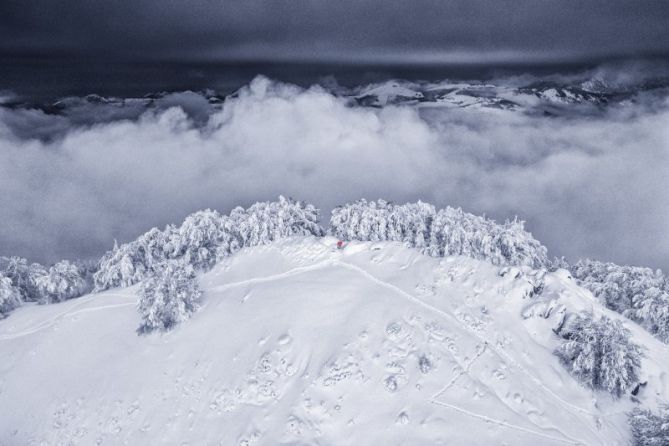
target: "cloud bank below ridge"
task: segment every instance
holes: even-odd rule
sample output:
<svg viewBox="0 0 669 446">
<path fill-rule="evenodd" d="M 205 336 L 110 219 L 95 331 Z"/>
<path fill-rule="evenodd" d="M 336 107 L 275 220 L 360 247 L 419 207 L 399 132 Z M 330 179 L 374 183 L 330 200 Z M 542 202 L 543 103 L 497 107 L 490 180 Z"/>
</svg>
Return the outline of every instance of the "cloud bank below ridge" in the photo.
<svg viewBox="0 0 669 446">
<path fill-rule="evenodd" d="M 32 109 L 0 108 L 0 204 L 4 219 L 0 232 L 0 255 L 22 255 L 38 261 L 100 256 L 115 240 L 128 241 L 153 226 L 179 221 L 188 213 L 208 207 L 224 210 L 284 194 L 314 202 L 327 213 L 335 205 L 360 198 L 384 198 L 400 202 L 420 199 L 440 206 L 451 205 L 499 219 L 521 217 L 553 255 L 564 255 L 573 260 L 583 256 L 668 269 L 669 239 L 665 226 L 669 215 L 669 107 L 666 98 L 655 99 L 651 107 L 633 103 L 614 107 L 597 116 L 549 117 L 499 110 L 408 106 L 360 107 L 319 87 L 304 89 L 259 77 L 220 107 L 213 107 L 200 94 L 184 93 L 167 99 L 163 105 L 151 110 L 120 111 L 110 118 L 108 108 L 87 109 L 97 117 L 84 125 L 73 125 L 73 118 Z"/>
</svg>

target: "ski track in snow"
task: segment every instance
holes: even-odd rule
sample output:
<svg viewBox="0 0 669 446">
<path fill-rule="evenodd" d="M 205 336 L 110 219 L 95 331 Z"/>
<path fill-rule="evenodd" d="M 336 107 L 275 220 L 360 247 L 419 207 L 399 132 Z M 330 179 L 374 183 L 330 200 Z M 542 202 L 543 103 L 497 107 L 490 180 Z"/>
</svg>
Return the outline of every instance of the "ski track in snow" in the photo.
<svg viewBox="0 0 669 446">
<path fill-rule="evenodd" d="M 269 282 L 302 274 L 308 272 L 322 269 L 327 266 L 337 265 L 339 263 L 334 260 L 325 260 L 315 264 L 306 266 L 297 267 L 281 273 L 263 277 L 259 277 L 212 287 L 210 290 L 218 292 L 247 285 Z"/>
<path fill-rule="evenodd" d="M 56 315 L 53 317 L 34 326 L 15 333 L 0 335 L 0 341 L 4 341 L 16 339 L 25 336 L 44 330 L 51 327 L 61 320 L 69 316 L 73 316 L 77 314 L 98 311 L 106 309 L 130 306 L 136 306 L 136 296 L 124 294 L 107 294 L 107 296 L 111 296 L 132 297 L 133 302 L 98 306 L 88 308 L 78 309 L 89 302 L 91 299 L 81 302 L 69 309 Z M 90 297 L 99 297 L 101 296 L 94 295 Z"/>
<path fill-rule="evenodd" d="M 486 351 L 487 347 L 487 343 L 488 342 L 484 343 L 482 348 L 477 348 L 477 352 L 475 356 L 460 370 L 460 372 L 455 375 L 448 384 L 432 396 L 431 400 L 433 402 L 441 395 L 457 382 L 459 378 L 468 373 L 471 367 L 478 358 Z"/>
<path fill-rule="evenodd" d="M 218 292 L 254 284 L 270 282 L 322 269 L 326 267 L 337 266 L 356 272 L 380 286 L 387 288 L 400 295 L 411 302 L 428 310 L 433 313 L 456 323 L 474 336 L 481 342 L 474 357 L 465 364 L 461 371 L 455 376 L 441 389 L 428 400 L 432 404 L 450 409 L 474 418 L 503 427 L 561 443 L 578 445 L 586 443 L 570 437 L 556 428 L 551 428 L 560 433 L 561 438 L 479 414 L 457 406 L 438 400 L 441 395 L 454 385 L 459 378 L 468 373 L 473 364 L 490 348 L 500 359 L 504 359 L 526 375 L 548 394 L 564 406 L 588 415 L 595 416 L 592 412 L 572 404 L 564 400 L 549 389 L 536 377 L 504 351 L 487 342 L 481 335 L 454 316 L 416 297 L 393 284 L 379 279 L 364 269 L 350 263 L 336 259 L 328 259 L 311 265 L 297 267 L 284 272 L 263 277 L 257 277 L 237 282 L 211 287 L 210 290 Z M 108 296 L 131 297 L 133 302 L 104 305 L 87 308 L 79 308 L 88 303 L 91 299 L 80 302 L 72 308 L 34 326 L 16 333 L 0 335 L 0 341 L 10 340 L 29 335 L 48 328 L 65 318 L 78 314 L 136 305 L 136 298 L 134 294 L 108 294 Z M 94 295 L 90 298 L 97 298 L 101 296 Z"/>
<path fill-rule="evenodd" d="M 34 326 L 15 333 L 0 335 L 0 341 L 6 341 L 29 335 L 51 327 L 60 320 L 66 317 L 82 313 L 136 305 L 137 297 L 133 294 L 105 294 L 108 296 L 131 297 L 134 302 L 109 305 L 105 305 L 77 310 L 82 306 L 87 304 L 90 300 L 102 297 L 94 294 L 87 299 L 83 299 L 71 308 L 56 315 Z M 294 268 L 288 271 L 270 276 L 260 277 L 213 287 L 210 289 L 213 291 L 224 291 L 230 289 L 252 284 L 263 283 L 290 277 L 319 269 L 336 264 L 336 261 L 330 260 L 326 260 L 315 264 Z"/>
<path fill-rule="evenodd" d="M 477 354 L 450 383 L 431 398 L 430 402 L 436 405 L 447 407 L 476 418 L 502 426 L 554 440 L 562 443 L 579 445 L 587 443 L 572 438 L 558 430 L 564 438 L 554 437 L 543 433 L 471 412 L 453 405 L 436 400 L 436 398 L 445 392 L 458 378 L 467 373 L 472 364 L 486 351 L 486 346 L 491 348 L 500 358 L 505 358 L 519 370 L 529 377 L 546 392 L 562 404 L 580 412 L 593 416 L 596 415 L 564 400 L 549 389 L 536 377 L 507 354 L 491 345 L 474 330 L 450 314 L 412 295 L 392 284 L 379 279 L 364 269 L 344 261 L 329 259 L 312 265 L 294 268 L 285 272 L 263 277 L 249 279 L 211 288 L 215 291 L 221 291 L 251 284 L 264 283 L 282 279 L 321 269 L 328 266 L 339 266 L 358 273 L 382 287 L 388 288 L 401 295 L 410 301 L 439 315 L 455 322 L 477 338 L 483 346 Z"/>
<path fill-rule="evenodd" d="M 593 416 L 597 415 L 584 409 L 574 405 L 564 400 L 549 389 L 536 377 L 507 354 L 503 352 L 491 345 L 475 331 L 450 314 L 432 305 L 427 303 L 396 286 L 392 284 L 379 279 L 367 271 L 355 265 L 341 261 L 335 261 L 335 264 L 359 273 L 376 283 L 382 286 L 392 290 L 413 302 L 437 314 L 454 321 L 478 339 L 484 346 L 487 345 L 501 358 L 505 358 L 522 372 L 529 377 L 546 392 L 562 404 L 572 408 L 578 411 Z M 438 395 L 443 394 L 444 388 L 431 398 L 430 402 L 434 404 L 449 407 L 462 413 L 500 425 L 530 433 L 565 443 L 578 445 L 587 443 L 572 438 L 558 430 L 566 439 L 550 436 L 546 434 L 519 426 L 512 425 L 500 420 L 496 420 L 486 416 L 477 414 L 455 406 L 435 400 Z M 486 349 L 482 349 L 480 353 L 469 362 L 468 367 L 471 367 L 475 359 L 481 356 Z M 456 380 L 466 372 L 455 377 Z"/>
<path fill-rule="evenodd" d="M 379 279 L 363 269 L 354 265 L 344 262 L 338 262 L 338 264 L 362 274 L 380 285 L 393 290 L 409 300 L 442 316 L 454 321 L 478 339 L 483 343 L 488 342 L 474 330 L 455 317 L 444 311 L 432 305 L 427 303 L 392 284 Z M 497 355 L 504 358 L 533 380 L 538 385 L 557 400 L 577 411 L 593 416 L 598 416 L 584 408 L 574 405 L 564 400 L 542 384 L 540 379 L 536 377 L 515 360 L 502 350 L 498 349 L 494 345 L 488 344 Z"/>
<path fill-rule="evenodd" d="M 560 431 L 560 433 L 565 436 L 566 439 L 552 436 L 547 434 L 529 429 L 499 420 L 494 419 L 484 415 L 478 414 L 444 402 L 432 400 L 430 402 L 436 405 L 446 407 L 469 416 L 483 420 L 487 422 L 499 425 L 507 428 L 534 435 L 562 443 L 576 445 L 586 445 L 588 444 L 574 439 L 572 439 Z"/>
</svg>

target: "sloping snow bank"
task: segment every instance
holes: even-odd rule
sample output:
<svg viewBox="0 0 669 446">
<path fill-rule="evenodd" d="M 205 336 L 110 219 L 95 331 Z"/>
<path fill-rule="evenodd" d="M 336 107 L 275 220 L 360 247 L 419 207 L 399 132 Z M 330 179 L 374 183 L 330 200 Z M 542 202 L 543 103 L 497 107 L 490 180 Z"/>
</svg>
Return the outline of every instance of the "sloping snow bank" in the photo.
<svg viewBox="0 0 669 446">
<path fill-rule="evenodd" d="M 636 341 L 647 348 L 642 371 L 648 382 L 637 397 L 650 408 L 669 396 L 669 384 L 663 368 L 669 363 L 669 348 L 626 319 L 602 307 L 590 293 L 578 287 L 564 270 L 545 275 L 520 268 L 503 269 L 464 257 L 432 258 L 393 243 L 354 242 L 337 251 L 333 237 L 290 239 L 240 251 L 201 277 L 203 308 L 191 320 L 169 333 L 138 336 L 135 287 L 92 295 L 53 306 L 23 306 L 0 325 L 0 444 L 119 444 L 240 445 L 373 444 L 396 445 L 441 444 L 491 445 L 625 444 L 629 441 L 625 413 L 635 405 L 627 396 L 617 401 L 582 387 L 566 373 L 552 351 L 559 339 L 551 332 L 564 310 L 592 309 L 623 321 L 633 332 Z M 544 291 L 533 296 L 540 281 Z"/>
</svg>

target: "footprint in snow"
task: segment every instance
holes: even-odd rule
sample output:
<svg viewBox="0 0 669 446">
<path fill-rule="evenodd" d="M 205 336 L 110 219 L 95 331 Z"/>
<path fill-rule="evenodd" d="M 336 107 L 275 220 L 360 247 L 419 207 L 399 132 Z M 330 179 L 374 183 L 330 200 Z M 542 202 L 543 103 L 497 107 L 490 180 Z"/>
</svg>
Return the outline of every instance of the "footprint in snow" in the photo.
<svg viewBox="0 0 669 446">
<path fill-rule="evenodd" d="M 410 419 L 409 415 L 405 412 L 403 410 L 398 416 L 395 422 L 398 425 L 407 425 L 410 423 Z"/>
</svg>

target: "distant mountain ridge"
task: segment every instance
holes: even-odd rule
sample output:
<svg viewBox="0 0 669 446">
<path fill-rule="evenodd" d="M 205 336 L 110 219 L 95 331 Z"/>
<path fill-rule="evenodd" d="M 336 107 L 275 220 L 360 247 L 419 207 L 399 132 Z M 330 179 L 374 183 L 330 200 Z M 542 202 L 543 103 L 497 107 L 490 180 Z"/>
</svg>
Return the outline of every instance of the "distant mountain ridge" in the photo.
<svg viewBox="0 0 669 446">
<path fill-rule="evenodd" d="M 669 75 L 624 82 L 614 82 L 595 77 L 568 79 L 539 78 L 484 81 L 469 81 L 445 80 L 437 82 L 415 81 L 396 79 L 353 87 L 342 87 L 326 82 L 318 87 L 348 101 L 351 106 L 380 107 L 391 105 L 402 105 L 424 107 L 499 109 L 519 111 L 528 113 L 559 114 L 578 108 L 593 112 L 615 105 L 623 105 L 643 102 L 646 95 L 659 96 L 669 96 Z M 237 97 L 237 92 L 227 95 L 221 94 L 212 89 L 195 91 L 165 91 L 148 93 L 140 97 L 124 97 L 104 96 L 93 93 L 85 96 L 68 96 L 49 102 L 26 102 L 16 95 L 7 96 L 0 103 L 0 107 L 19 109 L 32 108 L 41 110 L 48 114 L 71 116 L 91 107 L 107 111 L 100 114 L 103 121 L 113 119 L 116 114 L 119 119 L 137 117 L 146 110 L 161 109 L 171 106 L 181 106 L 188 112 L 189 105 L 197 102 L 200 107 L 210 107 L 212 112 L 220 109 L 228 99 Z"/>
</svg>

